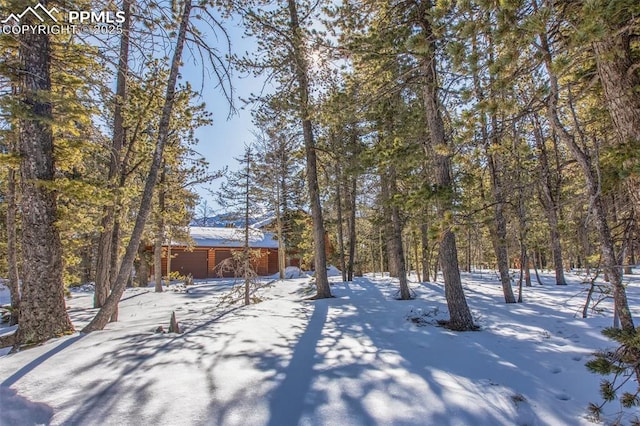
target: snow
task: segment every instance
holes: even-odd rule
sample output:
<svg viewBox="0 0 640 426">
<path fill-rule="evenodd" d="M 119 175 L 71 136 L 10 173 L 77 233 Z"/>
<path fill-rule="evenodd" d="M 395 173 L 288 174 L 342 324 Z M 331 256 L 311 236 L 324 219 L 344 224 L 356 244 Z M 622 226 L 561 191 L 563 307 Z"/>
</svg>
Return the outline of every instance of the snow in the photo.
<svg viewBox="0 0 640 426">
<path fill-rule="evenodd" d="M 333 299 L 308 301 L 314 290 L 309 276 L 281 281 L 265 281 L 257 294 L 263 302 L 246 307 L 228 302 L 233 280 L 211 280 L 157 294 L 148 289 L 128 289 L 120 306 L 120 322 L 109 324 L 105 331 L 63 337 L 34 348 L 0 357 L 0 425 L 54 424 L 79 425 L 487 425 L 587 425 L 586 404 L 600 401 L 598 390 L 601 378 L 588 372 L 584 365 L 594 351 L 614 346 L 599 332 L 612 323 L 610 300 L 603 301 L 589 319 L 580 318 L 586 287 L 577 275 L 569 274 L 569 286 L 551 286 L 551 274 L 542 275 L 546 285 L 524 289 L 525 303 L 505 305 L 495 273 L 484 272 L 463 275 L 468 302 L 481 331 L 457 333 L 435 325 L 448 317 L 442 283 L 411 283 L 417 297 L 410 301 L 396 301 L 397 281 L 388 277 L 366 276 L 345 284 L 332 277 Z M 91 292 L 78 292 L 68 302 L 69 312 L 78 330 L 93 316 Z M 632 312 L 640 317 L 640 277 L 626 277 Z M 153 333 L 160 324 L 167 328 L 171 312 L 175 310 L 183 335 Z M 620 408 L 615 402 L 606 408 L 612 417 Z"/>
<path fill-rule="evenodd" d="M 193 240 L 196 247 L 230 247 L 232 248 L 243 247 L 244 243 L 244 229 L 238 228 L 208 227 L 199 227 L 189 226 L 190 235 Z M 249 243 L 251 247 L 260 248 L 278 248 L 278 243 L 273 233 L 250 228 Z M 179 242 L 172 242 L 175 244 L 184 245 Z"/>
</svg>

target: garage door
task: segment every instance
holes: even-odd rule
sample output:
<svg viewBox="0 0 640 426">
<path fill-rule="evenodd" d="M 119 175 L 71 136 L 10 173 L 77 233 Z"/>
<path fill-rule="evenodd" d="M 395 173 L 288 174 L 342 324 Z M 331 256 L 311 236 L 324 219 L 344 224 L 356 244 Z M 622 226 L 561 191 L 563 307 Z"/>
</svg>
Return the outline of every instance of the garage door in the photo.
<svg viewBox="0 0 640 426">
<path fill-rule="evenodd" d="M 183 251 L 173 253 L 171 261 L 171 271 L 179 272 L 180 274 L 185 276 L 191 274 L 193 278 L 207 278 L 207 251 L 200 250 L 191 252 Z"/>
<path fill-rule="evenodd" d="M 215 276 L 218 277 L 220 276 L 222 262 L 232 257 L 231 250 L 218 250 L 218 248 L 215 252 Z M 234 272 L 227 267 L 222 269 L 222 276 L 227 277 L 234 277 Z"/>
</svg>

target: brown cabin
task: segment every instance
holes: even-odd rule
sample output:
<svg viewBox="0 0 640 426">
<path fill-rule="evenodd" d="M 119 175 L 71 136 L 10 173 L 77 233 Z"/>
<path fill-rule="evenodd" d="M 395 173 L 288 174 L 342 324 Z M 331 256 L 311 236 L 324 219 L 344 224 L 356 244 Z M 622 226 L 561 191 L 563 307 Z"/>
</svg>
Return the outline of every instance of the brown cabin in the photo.
<svg viewBox="0 0 640 426">
<path fill-rule="evenodd" d="M 166 277 L 167 269 L 167 252 L 171 254 L 170 271 L 185 276 L 190 275 L 195 279 L 226 277 L 233 277 L 233 272 L 222 270 L 220 266 L 223 261 L 231 257 L 233 252 L 242 250 L 244 243 L 244 230 L 239 228 L 199 227 L 190 227 L 189 231 L 193 244 L 189 246 L 183 243 L 172 242 L 170 252 L 168 245 L 163 247 L 162 268 L 162 275 Z M 260 255 L 253 265 L 258 275 L 266 276 L 278 273 L 278 242 L 273 233 L 252 229 L 250 233 L 249 242 L 250 249 L 260 250 Z"/>
</svg>

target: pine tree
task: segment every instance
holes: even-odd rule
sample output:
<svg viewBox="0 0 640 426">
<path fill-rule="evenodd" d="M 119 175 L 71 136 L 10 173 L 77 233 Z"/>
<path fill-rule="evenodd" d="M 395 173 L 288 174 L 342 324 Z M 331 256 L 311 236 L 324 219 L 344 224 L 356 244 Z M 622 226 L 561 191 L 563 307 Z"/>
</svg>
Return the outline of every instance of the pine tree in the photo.
<svg viewBox="0 0 640 426">
<path fill-rule="evenodd" d="M 251 220 L 256 216 L 260 208 L 256 199 L 256 173 L 254 159 L 254 152 L 252 146 L 246 145 L 243 156 L 236 159 L 241 168 L 228 174 L 217 193 L 218 203 L 226 210 L 227 216 L 231 219 L 239 219 L 243 225 L 238 231 L 238 236 L 242 237 L 243 244 L 241 252 L 234 252 L 229 264 L 215 265 L 223 271 L 231 271 L 235 276 L 243 279 L 244 293 L 244 304 L 248 306 L 251 302 L 250 296 L 251 287 L 257 276 L 254 262 L 258 260 L 260 255 L 260 250 L 252 250 L 250 246 L 250 240 L 258 230 L 251 227 Z"/>
<path fill-rule="evenodd" d="M 640 338 L 637 333 L 612 328 L 603 330 L 603 334 L 620 344 L 615 350 L 598 352 L 586 365 L 591 372 L 608 377 L 601 382 L 600 391 L 603 400 L 600 404 L 590 403 L 588 409 L 594 420 L 600 421 L 605 405 L 618 399 L 623 409 L 629 409 L 640 406 Z M 629 384 L 631 380 L 635 380 L 635 385 Z"/>
<path fill-rule="evenodd" d="M 316 137 L 314 133 L 311 94 L 312 85 L 310 67 L 308 62 L 309 24 L 311 5 L 307 1 L 288 0 L 283 6 L 260 9 L 266 2 L 240 2 L 234 5 L 236 10 L 242 17 L 248 32 L 258 37 L 258 47 L 264 47 L 265 60 L 256 60 L 246 57 L 238 60 L 240 68 L 256 72 L 269 71 L 277 73 L 279 95 L 286 98 L 290 111 L 296 114 L 298 123 L 302 131 L 306 164 L 307 189 L 310 203 L 313 227 L 314 259 L 316 286 L 316 299 L 332 297 L 326 270 L 325 226 L 323 217 L 318 180 L 318 164 L 316 146 Z M 304 11 L 300 12 L 301 5 Z"/>
<path fill-rule="evenodd" d="M 175 99 L 176 84 L 186 37 L 192 6 L 191 0 L 187 0 L 183 6 L 180 21 L 180 27 L 178 33 L 165 96 L 163 108 L 158 130 L 158 135 L 153 157 L 152 164 L 147 177 L 134 228 L 110 295 L 105 301 L 102 307 L 91 322 L 82 331 L 89 332 L 103 329 L 109 320 L 116 311 L 118 303 L 129 279 L 135 258 L 145 225 L 150 210 L 154 187 L 161 167 L 164 149 L 167 142 L 171 117 Z"/>
<path fill-rule="evenodd" d="M 72 332 L 74 328 L 66 312 L 62 276 L 62 247 L 56 223 L 57 214 L 56 195 L 50 186 L 54 178 L 54 165 L 51 93 L 51 43 L 47 34 L 25 32 L 20 39 L 21 79 L 19 93 L 21 100 L 20 105 L 24 112 L 20 118 L 19 149 L 20 155 L 22 230 L 22 252 L 23 266 L 19 324 L 16 341 L 17 345 L 38 343 L 53 337 Z M 47 7 L 47 1 L 43 0 L 42 4 Z"/>
</svg>

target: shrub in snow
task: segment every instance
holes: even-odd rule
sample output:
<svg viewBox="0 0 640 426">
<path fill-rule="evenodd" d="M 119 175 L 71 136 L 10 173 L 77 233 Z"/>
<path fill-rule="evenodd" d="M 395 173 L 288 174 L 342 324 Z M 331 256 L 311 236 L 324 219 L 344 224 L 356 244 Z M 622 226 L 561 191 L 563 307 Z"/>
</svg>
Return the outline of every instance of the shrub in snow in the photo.
<svg viewBox="0 0 640 426">
<path fill-rule="evenodd" d="M 439 313 L 439 308 L 437 307 L 425 312 L 422 308 L 411 307 L 410 311 L 404 316 L 407 320 L 419 326 L 433 325 L 437 324 L 436 318 Z"/>
</svg>

